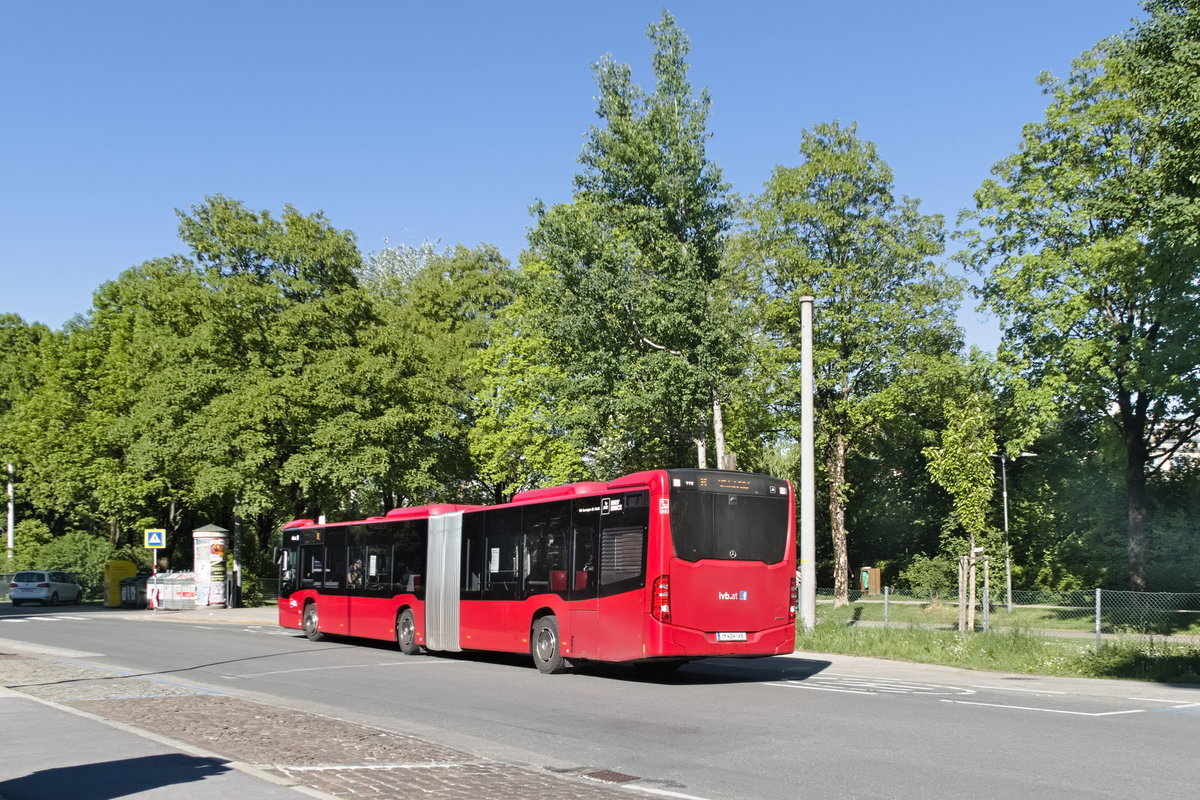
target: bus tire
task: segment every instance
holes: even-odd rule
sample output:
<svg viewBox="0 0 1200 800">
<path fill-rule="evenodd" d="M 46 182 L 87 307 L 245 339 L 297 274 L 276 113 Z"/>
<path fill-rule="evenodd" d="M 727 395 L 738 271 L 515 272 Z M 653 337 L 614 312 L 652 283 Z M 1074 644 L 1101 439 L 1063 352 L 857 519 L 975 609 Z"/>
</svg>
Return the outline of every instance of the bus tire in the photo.
<svg viewBox="0 0 1200 800">
<path fill-rule="evenodd" d="M 555 615 L 546 615 L 535 620 L 531 634 L 531 654 L 539 671 L 546 674 L 556 674 L 564 672 L 567 668 L 567 661 L 561 654 L 559 634 Z"/>
<path fill-rule="evenodd" d="M 303 617 L 303 628 L 305 636 L 310 640 L 316 642 L 323 641 L 326 637 L 319 629 L 319 617 L 316 603 L 310 603 L 305 606 Z"/>
<path fill-rule="evenodd" d="M 411 609 L 405 609 L 397 616 L 396 627 L 396 637 L 399 650 L 405 655 L 419 655 L 422 649 L 420 645 L 416 643 L 415 618 Z"/>
</svg>

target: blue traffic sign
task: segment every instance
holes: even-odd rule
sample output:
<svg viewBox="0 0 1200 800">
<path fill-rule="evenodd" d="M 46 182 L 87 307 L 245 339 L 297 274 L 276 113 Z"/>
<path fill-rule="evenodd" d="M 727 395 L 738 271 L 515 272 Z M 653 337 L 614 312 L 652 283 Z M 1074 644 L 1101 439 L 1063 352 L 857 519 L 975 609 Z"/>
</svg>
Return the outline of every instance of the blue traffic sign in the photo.
<svg viewBox="0 0 1200 800">
<path fill-rule="evenodd" d="M 163 529 L 145 529 L 145 542 L 144 547 L 150 549 L 160 549 L 165 547 L 165 537 L 166 531 Z"/>
</svg>

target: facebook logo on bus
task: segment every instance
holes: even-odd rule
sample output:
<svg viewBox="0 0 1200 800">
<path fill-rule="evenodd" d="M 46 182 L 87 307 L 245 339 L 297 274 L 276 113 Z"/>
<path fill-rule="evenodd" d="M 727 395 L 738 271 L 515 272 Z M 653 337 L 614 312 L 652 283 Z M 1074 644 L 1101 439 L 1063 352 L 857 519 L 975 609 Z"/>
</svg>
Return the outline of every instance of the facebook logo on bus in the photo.
<svg viewBox="0 0 1200 800">
<path fill-rule="evenodd" d="M 718 592 L 718 600 L 735 600 L 744 601 L 748 600 L 748 591 L 742 590 L 743 591 L 731 592 Z"/>
</svg>

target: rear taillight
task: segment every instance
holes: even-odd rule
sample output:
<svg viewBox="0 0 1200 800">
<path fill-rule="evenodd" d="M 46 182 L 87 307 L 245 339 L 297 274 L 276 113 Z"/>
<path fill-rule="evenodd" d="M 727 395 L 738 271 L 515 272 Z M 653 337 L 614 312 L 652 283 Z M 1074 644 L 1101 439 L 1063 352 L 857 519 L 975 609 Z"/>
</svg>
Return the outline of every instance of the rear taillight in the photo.
<svg viewBox="0 0 1200 800">
<path fill-rule="evenodd" d="M 48 583 L 39 583 L 36 588 L 50 588 L 50 584 Z"/>
<path fill-rule="evenodd" d="M 18 584 L 15 582 L 10 582 L 9 587 L 10 585 L 10 589 L 17 588 L 18 588 Z"/>
<path fill-rule="evenodd" d="M 791 577 L 790 598 L 788 620 L 789 623 L 795 623 L 799 600 L 799 585 L 796 577 Z"/>
<path fill-rule="evenodd" d="M 669 576 L 663 575 L 655 579 L 652 586 L 652 617 L 660 622 L 670 624 L 671 618 Z"/>
</svg>

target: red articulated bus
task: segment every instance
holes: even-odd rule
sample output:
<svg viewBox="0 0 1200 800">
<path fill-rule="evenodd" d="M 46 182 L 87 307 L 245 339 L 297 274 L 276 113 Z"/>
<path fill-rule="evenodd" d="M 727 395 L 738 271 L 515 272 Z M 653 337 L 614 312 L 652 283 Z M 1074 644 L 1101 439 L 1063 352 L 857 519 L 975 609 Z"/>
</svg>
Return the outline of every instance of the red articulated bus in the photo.
<svg viewBox="0 0 1200 800">
<path fill-rule="evenodd" d="M 284 525 L 280 562 L 279 623 L 317 640 L 328 634 L 396 641 L 402 652 L 481 650 L 530 654 L 541 672 L 556 673 L 579 661 L 628 662 L 666 670 L 693 659 L 717 656 L 756 657 L 793 652 L 797 595 L 795 576 L 795 504 L 791 483 L 762 475 L 720 470 L 672 469 L 635 473 L 610 482 L 585 482 L 519 493 L 510 503 L 488 507 L 441 505 L 401 508 L 363 521 L 325 524 L 300 519 Z"/>
</svg>

